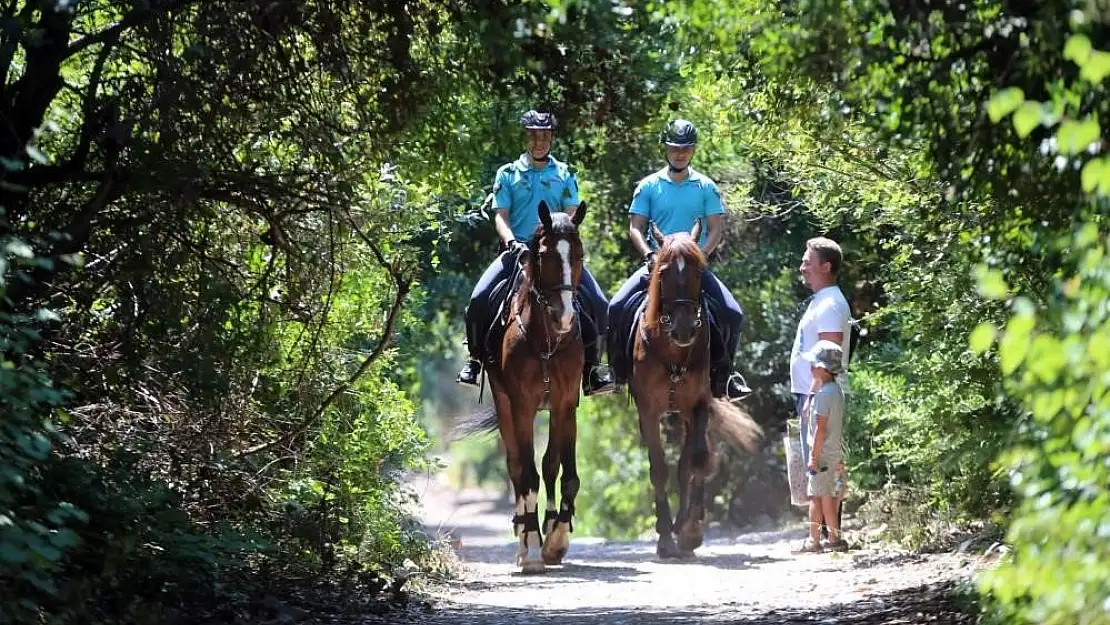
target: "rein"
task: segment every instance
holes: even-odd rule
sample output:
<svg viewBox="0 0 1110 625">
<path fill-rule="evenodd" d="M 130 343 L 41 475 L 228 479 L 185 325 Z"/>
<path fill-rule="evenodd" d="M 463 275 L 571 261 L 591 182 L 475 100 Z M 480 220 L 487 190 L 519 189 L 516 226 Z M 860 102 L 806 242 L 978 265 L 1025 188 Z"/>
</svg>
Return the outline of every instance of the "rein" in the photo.
<svg viewBox="0 0 1110 625">
<path fill-rule="evenodd" d="M 553 344 L 550 328 L 550 319 L 544 319 L 543 324 L 545 336 L 546 351 L 541 351 L 529 340 L 525 341 L 539 354 L 544 385 L 544 400 L 548 399 L 550 395 L 550 374 L 549 363 L 550 359 L 568 344 L 581 336 L 581 325 L 579 317 L 575 314 L 574 330 L 558 337 Z M 566 291 L 574 293 L 576 289 L 573 285 L 565 283 L 542 289 L 538 289 L 534 284 L 530 284 L 529 295 L 540 307 L 546 317 L 546 311 L 551 307 L 546 293 L 560 293 Z M 515 315 L 515 319 L 522 335 L 527 338 L 529 336 L 519 310 Z"/>
<path fill-rule="evenodd" d="M 669 375 L 668 408 L 668 413 L 676 413 L 675 400 L 676 386 L 688 370 L 690 361 L 703 327 L 703 315 L 704 307 L 702 301 L 685 298 L 677 298 L 673 300 L 675 307 L 688 306 L 696 308 L 695 323 L 695 339 L 689 346 L 681 347 L 676 345 L 668 339 L 664 338 L 665 342 L 675 349 L 685 351 L 685 357 L 681 363 L 668 363 L 663 358 L 659 358 L 666 368 Z M 660 314 L 658 323 L 661 333 L 669 334 L 675 325 L 669 314 Z M 645 329 L 645 324 L 639 323 L 639 336 L 647 348 L 651 349 L 652 343 Z M 661 276 L 655 276 L 656 282 L 661 281 Z"/>
</svg>

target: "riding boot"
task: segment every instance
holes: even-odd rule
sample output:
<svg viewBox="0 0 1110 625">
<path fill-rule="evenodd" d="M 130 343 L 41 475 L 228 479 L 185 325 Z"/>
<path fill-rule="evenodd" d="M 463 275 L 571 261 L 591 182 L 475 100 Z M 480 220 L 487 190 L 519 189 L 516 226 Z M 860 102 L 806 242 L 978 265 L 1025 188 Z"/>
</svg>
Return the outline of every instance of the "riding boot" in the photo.
<svg viewBox="0 0 1110 625">
<path fill-rule="evenodd" d="M 585 344 L 585 363 L 583 372 L 582 385 L 584 396 L 590 396 L 610 393 L 615 390 L 615 386 L 608 371 L 600 367 L 601 346 L 603 338 L 599 338 Z"/>
<path fill-rule="evenodd" d="M 479 381 L 483 367 L 480 358 L 476 355 L 479 345 L 476 337 L 478 333 L 474 330 L 471 324 L 467 323 L 466 328 L 467 337 L 466 342 L 469 354 L 469 359 L 462 367 L 457 376 L 457 383 L 477 387 L 479 386 Z"/>
<path fill-rule="evenodd" d="M 611 331 L 609 337 L 605 339 L 607 348 L 609 369 L 614 385 L 619 386 L 627 383 L 627 374 L 625 373 L 624 362 L 621 356 L 622 347 L 617 342 L 613 340 L 613 335 Z"/>
</svg>

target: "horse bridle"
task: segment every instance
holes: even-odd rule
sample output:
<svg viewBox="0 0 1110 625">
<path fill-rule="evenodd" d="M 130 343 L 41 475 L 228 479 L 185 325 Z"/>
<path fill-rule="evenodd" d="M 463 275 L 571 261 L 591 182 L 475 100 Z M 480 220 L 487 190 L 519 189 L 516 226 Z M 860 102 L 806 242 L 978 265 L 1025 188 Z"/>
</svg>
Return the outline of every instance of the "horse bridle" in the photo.
<svg viewBox="0 0 1110 625">
<path fill-rule="evenodd" d="M 541 306 L 547 310 L 551 310 L 552 306 L 549 297 L 551 295 L 557 295 L 565 291 L 575 294 L 577 289 L 574 285 L 565 283 L 543 288 L 536 288 L 534 277 L 530 289 L 530 294 L 536 301 Z M 518 256 L 517 263 L 521 262 L 523 256 Z"/>
<path fill-rule="evenodd" d="M 703 324 L 703 307 L 700 300 L 694 300 L 686 298 L 676 298 L 671 304 L 669 310 L 673 311 L 677 308 L 686 306 L 694 309 L 694 331 L 697 332 Z M 674 329 L 674 323 L 671 314 L 664 313 L 660 315 L 659 323 L 661 327 L 669 333 Z"/>
<path fill-rule="evenodd" d="M 540 305 L 550 310 L 551 306 L 547 294 L 557 294 L 566 291 L 574 293 L 576 290 L 574 286 L 570 284 L 561 284 L 549 287 L 543 289 L 539 289 L 533 284 L 531 288 L 531 294 Z"/>
<path fill-rule="evenodd" d="M 546 351 L 539 351 L 540 361 L 544 387 L 544 397 L 550 397 L 551 381 L 549 360 L 566 344 L 563 339 L 570 333 L 558 334 L 553 344 L 549 323 L 543 323 L 546 346 Z M 576 290 L 573 285 L 564 283 L 542 289 L 536 288 L 534 281 L 530 287 L 530 296 L 534 298 L 539 305 L 544 308 L 545 314 L 549 314 L 551 307 L 547 294 L 568 291 L 574 294 Z M 519 312 L 516 315 L 516 321 L 522 334 L 527 335 L 527 331 Z M 577 334 L 572 335 L 571 342 L 581 331 L 581 323 L 576 312 L 574 328 Z"/>
</svg>

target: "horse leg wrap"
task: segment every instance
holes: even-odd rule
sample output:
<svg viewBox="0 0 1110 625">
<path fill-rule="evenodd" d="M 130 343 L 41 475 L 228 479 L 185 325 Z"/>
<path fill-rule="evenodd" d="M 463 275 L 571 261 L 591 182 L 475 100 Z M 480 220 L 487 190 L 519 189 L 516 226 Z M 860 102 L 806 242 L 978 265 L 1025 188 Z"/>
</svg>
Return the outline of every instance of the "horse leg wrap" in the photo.
<svg viewBox="0 0 1110 625">
<path fill-rule="evenodd" d="M 538 515 L 536 512 L 530 512 L 528 513 L 520 514 L 513 517 L 514 528 L 518 526 L 523 526 L 523 532 L 535 531 L 539 533 L 540 529 Z"/>
<path fill-rule="evenodd" d="M 572 520 L 574 511 L 573 507 L 567 507 L 562 510 L 560 510 L 557 516 L 557 521 L 567 523 L 569 531 L 573 534 L 573 522 Z"/>
</svg>

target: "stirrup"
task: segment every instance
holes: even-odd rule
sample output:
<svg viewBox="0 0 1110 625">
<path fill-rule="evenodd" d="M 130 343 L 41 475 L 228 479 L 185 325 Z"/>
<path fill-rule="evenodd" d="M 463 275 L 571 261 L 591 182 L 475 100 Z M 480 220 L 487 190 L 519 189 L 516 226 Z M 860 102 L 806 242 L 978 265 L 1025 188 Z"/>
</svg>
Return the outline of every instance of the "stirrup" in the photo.
<svg viewBox="0 0 1110 625">
<path fill-rule="evenodd" d="M 726 380 L 725 385 L 725 395 L 727 400 L 734 403 L 738 403 L 742 401 L 752 394 L 752 390 L 747 384 L 743 376 L 737 372 L 732 372 Z M 730 396 L 729 391 L 735 382 L 739 395 Z"/>
<path fill-rule="evenodd" d="M 591 368 L 590 372 L 583 378 L 583 392 L 585 396 L 592 396 L 608 394 L 615 392 L 616 388 L 611 372 L 607 366 L 599 364 Z M 605 382 L 599 388 L 595 389 L 589 389 L 592 376 L 594 376 Z"/>
<path fill-rule="evenodd" d="M 478 360 L 474 359 L 470 359 L 459 372 L 456 377 L 456 383 L 468 385 L 477 387 L 484 368 Z M 470 373 L 471 377 L 467 379 L 463 378 L 464 373 Z"/>
</svg>

